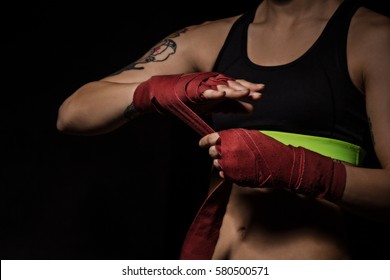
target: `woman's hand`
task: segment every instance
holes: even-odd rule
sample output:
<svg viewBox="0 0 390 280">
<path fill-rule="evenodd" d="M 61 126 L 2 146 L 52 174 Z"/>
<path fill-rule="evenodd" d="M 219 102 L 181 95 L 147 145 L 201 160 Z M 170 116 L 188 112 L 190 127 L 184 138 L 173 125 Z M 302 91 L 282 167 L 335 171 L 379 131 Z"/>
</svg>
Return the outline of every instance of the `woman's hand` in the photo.
<svg viewBox="0 0 390 280">
<path fill-rule="evenodd" d="M 263 89 L 265 85 L 252 83 L 245 80 L 236 80 L 219 73 L 213 72 L 198 72 L 182 74 L 154 76 L 138 85 L 134 93 L 133 101 L 135 109 L 139 112 L 146 112 L 155 111 L 163 113 L 173 106 L 178 107 L 182 102 L 197 113 L 204 114 L 215 112 L 250 113 L 253 109 L 253 105 L 238 99 L 247 98 L 254 101 L 262 97 L 259 91 Z"/>
<path fill-rule="evenodd" d="M 346 180 L 346 170 L 344 164 L 336 162 L 330 158 L 304 148 L 286 145 L 259 131 L 239 128 L 235 128 L 209 134 L 201 138 L 199 145 L 203 148 L 208 148 L 210 156 L 213 158 L 213 166 L 219 170 L 219 175 L 223 178 L 239 185 L 256 188 L 263 187 L 282 187 L 298 193 L 325 199 L 336 201 L 341 199 L 345 188 Z"/>
<path fill-rule="evenodd" d="M 199 142 L 199 146 L 202 148 L 207 149 L 209 150 L 209 154 L 213 160 L 213 165 L 218 171 L 219 169 L 219 176 L 224 179 L 224 174 L 219 164 L 218 160 L 220 157 L 220 155 L 216 147 L 216 145 L 220 138 L 218 132 L 216 132 L 207 135 L 201 138 Z"/>
<path fill-rule="evenodd" d="M 197 108 L 195 108 L 196 111 L 205 112 L 235 113 L 247 114 L 253 112 L 253 105 L 242 100 L 246 99 L 254 101 L 261 99 L 262 94 L 260 91 L 264 89 L 264 84 L 260 84 L 252 83 L 248 81 L 241 79 L 236 80 L 228 80 L 226 85 L 217 85 L 217 90 L 208 89 L 202 93 L 203 97 L 208 101 L 201 105 Z"/>
</svg>

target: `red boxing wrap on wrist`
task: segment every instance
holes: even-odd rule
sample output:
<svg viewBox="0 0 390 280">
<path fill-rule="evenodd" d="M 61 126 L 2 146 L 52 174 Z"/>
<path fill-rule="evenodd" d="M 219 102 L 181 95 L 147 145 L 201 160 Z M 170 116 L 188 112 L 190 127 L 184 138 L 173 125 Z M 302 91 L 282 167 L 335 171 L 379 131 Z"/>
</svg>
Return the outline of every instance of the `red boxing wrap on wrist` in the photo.
<svg viewBox="0 0 390 280">
<path fill-rule="evenodd" d="M 324 198 L 331 201 L 336 201 L 341 199 L 345 188 L 346 178 L 345 166 L 341 163 L 335 162 L 330 158 L 301 147 L 294 147 L 290 145 L 285 145 L 278 141 L 256 130 L 236 129 L 229 129 L 218 133 L 220 137 L 216 146 L 220 156 L 219 163 L 226 179 L 243 186 L 256 187 L 275 187 L 284 186 L 295 192 L 320 198 Z"/>
<path fill-rule="evenodd" d="M 210 89 L 217 90 L 217 85 L 227 85 L 227 81 L 232 79 L 215 72 L 201 72 L 197 73 L 193 73 L 173 75 L 166 75 L 154 76 L 147 80 L 139 84 L 134 93 L 133 100 L 135 109 L 140 112 L 147 112 L 156 111 L 160 113 L 163 113 L 167 111 L 167 107 L 171 104 L 172 100 L 179 100 L 181 101 L 192 109 L 198 105 L 202 104 L 205 100 L 203 93 L 206 90 Z"/>
</svg>

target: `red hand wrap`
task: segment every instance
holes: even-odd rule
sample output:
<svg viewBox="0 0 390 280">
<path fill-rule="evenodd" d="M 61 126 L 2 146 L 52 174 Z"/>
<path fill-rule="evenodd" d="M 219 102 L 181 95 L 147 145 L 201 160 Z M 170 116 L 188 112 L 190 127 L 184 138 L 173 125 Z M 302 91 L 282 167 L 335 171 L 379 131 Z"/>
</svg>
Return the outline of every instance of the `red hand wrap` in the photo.
<svg viewBox="0 0 390 280">
<path fill-rule="evenodd" d="M 335 162 L 330 158 L 301 147 L 294 147 L 290 145 L 285 145 L 274 139 L 256 130 L 234 129 L 231 129 L 219 132 L 220 137 L 216 146 L 217 150 L 220 155 L 219 164 L 224 173 L 226 179 L 243 186 L 258 187 L 265 187 L 270 186 L 274 187 L 285 186 L 295 192 L 308 195 L 335 201 L 341 199 L 345 188 L 346 176 L 345 166 L 341 163 Z"/>
<path fill-rule="evenodd" d="M 211 89 L 216 90 L 218 85 L 228 85 L 227 81 L 232 79 L 215 72 L 198 72 L 200 73 L 195 73 L 172 75 L 168 75 L 154 76 L 139 85 L 134 92 L 133 103 L 136 110 L 140 112 L 145 112 L 156 111 L 162 113 L 167 111 L 166 107 L 170 105 L 173 98 L 177 100 L 178 99 L 191 108 L 193 108 L 205 101 L 203 94 L 204 90 Z"/>
</svg>

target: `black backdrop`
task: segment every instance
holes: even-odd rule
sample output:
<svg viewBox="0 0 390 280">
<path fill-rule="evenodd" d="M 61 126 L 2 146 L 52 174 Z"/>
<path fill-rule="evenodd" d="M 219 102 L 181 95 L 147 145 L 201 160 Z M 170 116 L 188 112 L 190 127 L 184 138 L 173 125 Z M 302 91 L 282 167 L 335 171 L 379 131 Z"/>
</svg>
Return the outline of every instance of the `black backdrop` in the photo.
<svg viewBox="0 0 390 280">
<path fill-rule="evenodd" d="M 132 62 L 165 36 L 187 25 L 200 23 L 206 20 L 237 14 L 256 4 L 255 0 L 240 1 L 239 8 L 229 2 L 199 0 L 197 4 L 151 3 L 145 1 L 135 4 L 131 2 L 96 4 L 70 4 L 66 2 L 46 4 L 10 4 L 2 10 L 6 17 L 1 18 L 2 48 L 1 125 L 2 129 L 1 176 L 1 259 L 176 259 L 185 231 L 205 195 L 209 164 L 207 155 L 197 147 L 197 134 L 174 118 L 150 116 L 127 125 L 112 133 L 94 137 L 80 137 L 60 134 L 55 127 L 57 110 L 62 101 L 83 83 L 101 78 Z M 373 8 L 388 14 L 388 9 L 379 1 L 367 2 Z"/>
</svg>

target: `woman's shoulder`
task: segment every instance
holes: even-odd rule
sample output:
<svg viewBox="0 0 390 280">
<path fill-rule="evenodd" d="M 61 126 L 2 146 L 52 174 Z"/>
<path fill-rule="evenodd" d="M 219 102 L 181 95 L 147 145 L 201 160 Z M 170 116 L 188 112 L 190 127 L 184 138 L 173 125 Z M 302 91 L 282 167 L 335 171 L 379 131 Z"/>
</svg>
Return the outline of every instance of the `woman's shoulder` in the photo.
<svg viewBox="0 0 390 280">
<path fill-rule="evenodd" d="M 350 46 L 354 47 L 356 51 L 355 53 L 364 56 L 368 55 L 368 57 L 375 52 L 383 53 L 387 53 L 390 49 L 390 17 L 383 14 L 377 12 L 366 7 L 361 7 L 356 13 L 351 22 L 350 33 Z"/>
<path fill-rule="evenodd" d="M 208 44 L 225 38 L 234 23 L 241 15 L 237 15 L 230 17 L 221 19 L 206 21 L 202 23 L 185 28 L 189 38 L 200 41 L 207 40 Z"/>
<path fill-rule="evenodd" d="M 369 8 L 362 6 L 356 13 L 354 18 L 352 22 L 352 27 L 354 27 L 356 31 L 361 33 L 363 35 L 367 35 L 381 33 L 381 32 L 386 33 L 390 33 L 390 17 L 384 14 L 385 13 L 380 13 Z"/>
<path fill-rule="evenodd" d="M 180 38 L 177 38 L 177 43 L 182 44 L 183 48 L 185 47 L 186 52 L 191 55 L 194 62 L 199 71 L 210 71 L 228 35 L 230 30 L 234 23 L 241 15 L 238 15 L 230 17 L 214 20 L 206 21 L 199 24 L 186 27 L 184 32 Z"/>
</svg>

